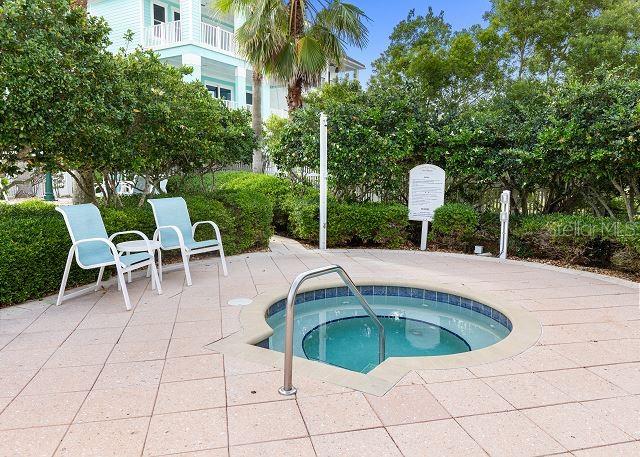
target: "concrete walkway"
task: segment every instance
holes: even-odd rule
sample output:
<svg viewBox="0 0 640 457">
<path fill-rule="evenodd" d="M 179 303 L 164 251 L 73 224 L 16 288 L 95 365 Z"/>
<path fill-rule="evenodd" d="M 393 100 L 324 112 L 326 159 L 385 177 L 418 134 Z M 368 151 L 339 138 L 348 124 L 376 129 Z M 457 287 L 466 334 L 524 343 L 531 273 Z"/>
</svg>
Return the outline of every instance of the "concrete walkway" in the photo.
<svg viewBox="0 0 640 457">
<path fill-rule="evenodd" d="M 164 295 L 157 297 L 144 278 L 135 279 L 130 288 L 135 311 L 126 313 L 120 293 L 114 287 L 55 307 L 46 301 L 0 309 L 0 456 L 165 455 L 224 456 L 418 456 L 465 455 L 517 456 L 557 454 L 585 456 L 640 455 L 640 302 L 638 285 L 587 273 L 516 262 L 504 262 L 467 256 L 379 250 L 332 250 L 321 254 L 282 239 L 275 241 L 273 251 L 229 257 L 229 277 L 222 277 L 216 258 L 193 263 L 194 287 L 186 288 L 182 271 L 167 272 L 163 283 Z M 282 381 L 282 371 L 203 350 L 203 346 L 239 330 L 238 307 L 228 306 L 228 300 L 286 288 L 299 272 L 330 263 L 340 263 L 355 278 L 434 278 L 445 284 L 464 284 L 520 304 L 543 324 L 543 338 L 533 347 L 516 357 L 496 363 L 459 369 L 412 372 L 382 398 L 297 376 L 295 383 L 300 390 L 296 398 L 284 398 L 276 392 Z"/>
</svg>

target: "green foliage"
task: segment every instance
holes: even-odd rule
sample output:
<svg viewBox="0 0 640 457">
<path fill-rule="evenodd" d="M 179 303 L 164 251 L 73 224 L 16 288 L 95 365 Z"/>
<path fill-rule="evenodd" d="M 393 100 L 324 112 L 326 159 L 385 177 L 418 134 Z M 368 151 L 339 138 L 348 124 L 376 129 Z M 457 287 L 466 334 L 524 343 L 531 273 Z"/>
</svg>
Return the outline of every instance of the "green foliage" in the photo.
<svg viewBox="0 0 640 457">
<path fill-rule="evenodd" d="M 0 204 L 0 256 L 3 260 L 0 264 L 0 305 L 18 303 L 56 292 L 61 280 L 71 242 L 62 217 L 51 204 L 40 202 L 29 202 L 15 205 Z M 273 216 L 272 204 L 267 197 L 244 191 L 225 191 L 207 195 L 185 196 L 192 221 L 213 220 L 220 226 L 226 254 L 230 255 L 266 247 L 271 233 L 271 223 Z M 140 230 L 152 239 L 156 227 L 150 205 L 139 206 L 136 198 L 124 198 L 122 208 L 100 207 L 108 234 L 126 230 Z M 98 270 L 82 270 L 74 263 L 69 279 L 69 287 L 85 284 L 96 279 Z M 209 227 L 200 227 L 195 235 L 197 239 L 210 239 L 213 235 Z M 124 237 L 115 241 L 125 241 Z"/>
<path fill-rule="evenodd" d="M 284 210 L 283 205 L 288 195 L 294 192 L 294 188 L 289 181 L 270 175 L 239 171 L 233 172 L 222 172 L 198 176 L 188 176 L 181 179 L 177 177 L 172 178 L 168 184 L 169 192 L 180 194 L 182 193 L 193 194 L 201 193 L 205 190 L 213 188 L 224 191 L 244 191 L 257 198 L 266 198 L 274 213 L 273 226 L 278 230 L 284 232 L 287 226 L 287 215 Z M 303 193 L 304 189 L 298 186 L 295 193 Z"/>
<path fill-rule="evenodd" d="M 164 179 L 179 172 L 209 173 L 235 162 L 248 162 L 256 144 L 248 112 L 228 109 L 218 100 L 213 99 L 200 82 L 187 83 L 182 79 L 190 70 L 165 64 L 155 52 L 138 50 L 127 54 L 123 51 L 115 55 L 107 52 L 109 30 L 104 20 L 86 14 L 84 9 L 71 7 L 68 0 L 7 0 L 0 5 L 0 174 L 16 175 L 25 170 L 72 171 L 95 172 L 107 203 L 116 206 L 120 204 L 116 190 L 121 179 L 145 183 L 140 190 L 146 195 Z M 82 189 L 93 197 L 93 189 Z"/>
<path fill-rule="evenodd" d="M 476 232 L 479 222 L 479 216 L 475 209 L 470 205 L 459 203 L 449 203 L 442 206 L 435 211 L 432 226 L 434 236 L 455 242 L 469 242 L 473 237 Z"/>
<path fill-rule="evenodd" d="M 516 248 L 516 253 L 521 256 L 553 259 L 581 265 L 605 267 L 611 267 L 614 259 L 621 251 L 626 250 L 628 255 L 640 256 L 640 251 L 638 241 L 640 237 L 640 225 L 636 223 L 620 223 L 607 218 L 602 218 L 591 216 L 567 215 L 554 214 L 523 217 L 513 228 L 512 241 Z"/>
<path fill-rule="evenodd" d="M 361 203 L 357 204 L 339 203 L 332 199 L 328 203 L 328 215 L 327 244 L 332 247 L 356 245 L 375 246 L 383 246 L 387 248 L 399 248 L 407 243 L 408 214 L 405 206 L 395 204 L 373 203 Z M 317 195 L 304 197 L 290 196 L 285 203 L 285 208 L 289 216 L 289 228 L 292 235 L 297 238 L 309 242 L 317 242 L 319 235 L 319 205 Z"/>
<path fill-rule="evenodd" d="M 117 103 L 112 105 L 112 95 L 117 86 L 116 69 L 112 57 L 105 51 L 108 44 L 108 28 L 104 20 L 86 14 L 84 10 L 69 7 L 69 0 L 13 0 L 0 3 L 0 128 L 0 173 L 15 174 L 21 167 L 42 167 L 53 170 L 83 169 L 93 161 L 104 163 L 117 138 L 114 126 L 122 115 Z"/>
<path fill-rule="evenodd" d="M 578 180 L 589 193 L 602 195 L 602 189 L 615 193 L 623 199 L 628 218 L 633 221 L 640 206 L 638 191 L 640 187 L 640 80 L 628 78 L 626 68 L 621 68 L 614 71 L 596 70 L 594 81 L 588 83 L 572 80 L 557 92 L 551 122 L 541 139 L 543 146 L 555 156 L 563 158 L 563 173 L 568 177 Z"/>
<path fill-rule="evenodd" d="M 350 202 L 367 201 L 375 193 L 386 201 L 401 202 L 405 200 L 408 170 L 422 160 L 416 152 L 423 139 L 416 137 L 419 131 L 426 136 L 430 130 L 427 121 L 421 125 L 421 117 L 416 115 L 414 102 L 409 97 L 379 96 L 371 92 L 363 92 L 357 82 L 344 82 L 323 86 L 322 90 L 309 96 L 303 108 L 293 113 L 289 122 L 277 132 L 271 145 L 270 156 L 279 169 L 298 181 L 302 181 L 304 169 L 317 170 L 319 166 L 319 112 L 325 112 L 329 119 L 328 130 L 329 152 L 328 163 L 330 186 L 338 199 Z"/>
</svg>

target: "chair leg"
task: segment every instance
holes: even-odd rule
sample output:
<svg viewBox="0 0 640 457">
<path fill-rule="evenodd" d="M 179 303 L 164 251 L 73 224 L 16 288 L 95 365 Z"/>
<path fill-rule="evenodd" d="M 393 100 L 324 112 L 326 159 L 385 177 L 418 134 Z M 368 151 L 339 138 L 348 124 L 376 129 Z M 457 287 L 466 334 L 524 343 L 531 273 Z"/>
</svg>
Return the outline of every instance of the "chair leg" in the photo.
<svg viewBox="0 0 640 457">
<path fill-rule="evenodd" d="M 95 288 L 95 291 L 98 291 L 100 288 L 104 272 L 105 268 L 104 266 L 100 268 L 98 277 Z"/>
<path fill-rule="evenodd" d="M 59 292 L 56 304 L 58 307 L 62 303 L 68 277 L 71 266 L 73 260 L 74 250 L 70 249 L 67 260 Z"/>
<path fill-rule="evenodd" d="M 116 265 L 118 277 L 118 281 L 121 286 L 121 289 L 124 297 L 126 309 L 128 312 L 132 309 L 128 292 L 127 287 L 125 276 L 122 269 L 120 265 Z"/>
<path fill-rule="evenodd" d="M 131 283 L 132 281 L 132 274 L 130 269 L 127 274 L 128 276 L 128 282 Z M 125 253 L 128 255 L 130 255 L 130 252 Z"/>
<path fill-rule="evenodd" d="M 225 258 L 223 246 L 221 240 L 220 242 L 220 249 L 219 249 L 221 261 L 223 269 L 223 272 L 225 277 L 228 276 L 228 272 Z"/>
<path fill-rule="evenodd" d="M 182 250 L 182 255 L 185 273 L 187 283 L 188 287 L 192 285 L 192 281 L 190 273 L 189 264 L 189 257 L 188 253 L 184 250 Z"/>
<path fill-rule="evenodd" d="M 161 249 L 158 249 L 158 267 L 159 281 L 162 282 L 163 278 L 163 274 L 162 257 L 162 253 Z"/>
<path fill-rule="evenodd" d="M 159 278 L 158 271 L 155 264 L 155 261 L 152 261 L 150 267 L 152 274 L 152 283 L 155 282 L 157 289 L 158 295 L 162 295 L 162 290 L 161 283 Z"/>
</svg>

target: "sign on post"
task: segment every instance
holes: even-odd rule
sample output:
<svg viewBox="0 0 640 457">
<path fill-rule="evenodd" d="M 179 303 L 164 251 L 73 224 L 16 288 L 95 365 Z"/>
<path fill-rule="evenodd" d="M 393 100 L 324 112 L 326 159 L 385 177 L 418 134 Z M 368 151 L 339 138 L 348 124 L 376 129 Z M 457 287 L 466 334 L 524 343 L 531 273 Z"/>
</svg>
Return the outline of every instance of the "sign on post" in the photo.
<svg viewBox="0 0 640 457">
<path fill-rule="evenodd" d="M 433 220 L 435 210 L 444 204 L 445 182 L 446 175 L 444 170 L 437 166 L 429 164 L 425 164 L 414 167 L 410 172 L 409 183 L 409 220 L 422 222 L 422 232 L 420 249 L 424 251 L 427 247 L 428 229 L 428 223 Z"/>
</svg>

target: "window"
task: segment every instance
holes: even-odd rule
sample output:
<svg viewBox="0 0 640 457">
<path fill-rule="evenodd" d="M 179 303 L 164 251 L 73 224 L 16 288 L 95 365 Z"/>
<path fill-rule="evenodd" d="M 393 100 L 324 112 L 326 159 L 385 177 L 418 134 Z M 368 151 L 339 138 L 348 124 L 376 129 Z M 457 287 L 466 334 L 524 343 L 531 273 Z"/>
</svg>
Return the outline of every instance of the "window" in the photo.
<svg viewBox="0 0 640 457">
<path fill-rule="evenodd" d="M 205 84 L 205 86 L 209 92 L 213 97 L 228 101 L 232 101 L 232 89 L 230 88 L 221 86 L 214 83 L 215 84 Z"/>
<path fill-rule="evenodd" d="M 224 100 L 231 101 L 231 97 L 232 93 L 231 90 L 226 88 L 220 87 L 219 89 L 220 97 L 218 97 Z"/>
<path fill-rule="evenodd" d="M 164 6 L 157 4 L 153 3 L 153 21 L 154 25 L 156 25 L 167 22 L 166 21 L 166 9 Z"/>
<path fill-rule="evenodd" d="M 253 94 L 249 92 L 246 92 L 246 105 L 253 105 Z"/>
<path fill-rule="evenodd" d="M 174 11 L 173 14 L 173 20 L 176 21 L 180 21 L 180 12 L 178 11 Z"/>
<path fill-rule="evenodd" d="M 206 87 L 210 94 L 215 98 L 219 98 L 219 89 L 217 86 L 207 85 L 206 86 Z"/>
</svg>

